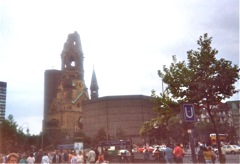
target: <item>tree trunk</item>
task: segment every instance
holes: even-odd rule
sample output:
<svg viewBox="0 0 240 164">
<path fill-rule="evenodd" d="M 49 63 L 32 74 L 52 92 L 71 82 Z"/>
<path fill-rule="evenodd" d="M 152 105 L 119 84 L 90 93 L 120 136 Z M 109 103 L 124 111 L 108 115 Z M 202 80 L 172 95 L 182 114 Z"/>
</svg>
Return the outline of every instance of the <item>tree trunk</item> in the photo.
<svg viewBox="0 0 240 164">
<path fill-rule="evenodd" d="M 213 125 L 214 130 L 216 134 L 216 139 L 219 156 L 219 159 L 220 163 L 225 163 L 224 160 L 222 153 L 221 146 L 219 138 L 218 129 L 216 125 L 215 120 L 213 117 L 212 112 L 211 114 L 210 104 L 208 100 L 207 103 L 207 110 L 210 117 L 211 121 Z"/>
</svg>

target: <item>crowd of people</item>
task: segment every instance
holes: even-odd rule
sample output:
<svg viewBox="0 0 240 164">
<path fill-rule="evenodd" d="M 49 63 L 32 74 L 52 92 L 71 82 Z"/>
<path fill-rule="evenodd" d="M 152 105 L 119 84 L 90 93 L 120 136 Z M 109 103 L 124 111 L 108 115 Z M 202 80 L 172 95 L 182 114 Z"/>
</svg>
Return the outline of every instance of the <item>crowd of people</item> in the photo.
<svg viewBox="0 0 240 164">
<path fill-rule="evenodd" d="M 160 146 L 157 146 L 155 150 L 152 152 L 152 156 L 153 158 L 161 163 L 183 163 L 183 158 L 185 154 L 182 144 L 177 144 L 174 148 L 173 145 L 168 144 L 166 145 L 162 144 L 164 145 L 161 146 L 165 148 L 160 148 Z M 149 160 L 150 158 L 150 154 L 147 148 L 144 151 L 144 158 L 145 160 Z"/>
<path fill-rule="evenodd" d="M 96 149 L 91 148 L 87 153 L 84 149 L 83 151 L 65 150 L 61 150 L 43 151 L 41 148 L 38 152 L 20 153 L 10 153 L 6 155 L 0 154 L 0 164 L 14 163 L 33 164 L 37 163 L 42 164 L 51 164 L 55 163 L 72 164 L 79 164 L 92 163 L 101 164 L 110 163 L 106 160 L 107 156 L 105 151 L 99 151 Z M 182 144 L 176 144 L 175 147 L 173 145 L 167 144 L 163 150 L 158 147 L 151 153 L 149 153 L 147 148 L 145 149 L 144 154 L 144 160 L 150 160 L 150 154 L 157 161 L 160 163 L 183 163 L 183 159 L 186 153 L 185 152 Z M 208 146 L 201 144 L 197 153 L 197 163 L 215 163 L 217 156 L 213 150 L 211 146 Z M 223 151 L 223 155 L 225 155 Z"/>
<path fill-rule="evenodd" d="M 173 145 L 168 144 L 163 146 L 164 148 L 157 147 L 156 150 L 153 151 L 152 155 L 154 159 L 159 161 L 161 163 L 183 163 L 183 159 L 186 154 L 185 152 L 182 144 L 178 144 L 174 147 Z M 202 164 L 203 163 L 210 163 L 214 164 L 215 163 L 217 158 L 218 158 L 218 155 L 216 154 L 211 146 L 207 146 L 202 144 L 202 146 L 201 144 L 197 153 L 197 158 L 195 162 Z M 145 160 L 149 160 L 150 158 L 150 154 L 147 148 L 144 151 L 144 158 Z M 223 158 L 225 155 L 224 150 L 223 152 L 222 150 Z"/>
<path fill-rule="evenodd" d="M 214 164 L 216 162 L 217 158 L 219 158 L 217 154 L 216 154 L 211 146 L 207 146 L 201 145 L 197 154 L 199 164 L 200 163 L 212 163 Z M 222 161 L 220 162 L 225 163 L 226 161 L 226 153 L 222 148 Z"/>
<path fill-rule="evenodd" d="M 38 152 L 20 153 L 10 153 L 6 155 L 1 154 L 0 159 L 0 163 L 3 164 L 7 164 L 9 163 L 14 164 L 18 163 L 27 164 L 51 164 L 56 163 L 71 164 L 75 164 L 96 163 L 101 163 L 101 164 L 105 163 L 104 155 L 105 154 L 96 152 L 92 147 L 88 153 L 87 153 L 83 150 L 84 151 L 65 150 L 61 150 L 43 151 L 41 148 Z"/>
</svg>

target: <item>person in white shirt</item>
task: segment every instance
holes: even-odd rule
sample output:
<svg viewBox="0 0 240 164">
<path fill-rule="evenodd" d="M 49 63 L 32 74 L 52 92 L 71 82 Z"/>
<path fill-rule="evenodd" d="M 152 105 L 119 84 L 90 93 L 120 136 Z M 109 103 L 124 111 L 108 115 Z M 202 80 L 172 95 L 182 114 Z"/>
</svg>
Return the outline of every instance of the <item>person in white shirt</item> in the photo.
<svg viewBox="0 0 240 164">
<path fill-rule="evenodd" d="M 50 158 L 49 158 L 47 153 L 45 151 L 42 157 L 41 164 L 50 164 L 51 160 L 50 162 Z"/>
<path fill-rule="evenodd" d="M 27 163 L 30 164 L 34 164 L 35 162 L 35 158 L 33 154 L 34 153 L 30 153 L 27 159 Z"/>
<path fill-rule="evenodd" d="M 77 155 L 73 153 L 73 155 L 70 162 L 72 164 L 78 164 L 77 159 Z"/>
<path fill-rule="evenodd" d="M 91 163 L 95 163 L 96 158 L 96 154 L 94 150 L 93 149 L 92 147 L 88 154 L 88 161 Z"/>
<path fill-rule="evenodd" d="M 84 157 L 82 152 L 80 151 L 78 155 L 77 156 L 77 161 L 79 164 L 83 164 L 84 162 Z"/>
</svg>

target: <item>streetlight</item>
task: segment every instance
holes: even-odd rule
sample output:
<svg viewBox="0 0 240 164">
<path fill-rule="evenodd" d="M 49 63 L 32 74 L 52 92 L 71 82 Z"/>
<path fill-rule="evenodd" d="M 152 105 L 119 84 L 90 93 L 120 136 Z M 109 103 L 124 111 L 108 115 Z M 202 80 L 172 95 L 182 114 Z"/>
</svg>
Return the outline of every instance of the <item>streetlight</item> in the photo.
<svg viewBox="0 0 240 164">
<path fill-rule="evenodd" d="M 23 133 L 24 137 L 24 144 L 22 145 L 23 147 L 22 146 L 23 150 L 25 146 L 26 147 L 28 144 L 28 137 L 30 136 L 29 131 L 29 124 L 26 122 L 25 121 L 22 125 L 22 127 L 21 125 L 19 130 Z M 24 129 L 26 129 L 26 132 L 27 134 L 24 133 Z"/>
<path fill-rule="evenodd" d="M 153 124 L 154 129 L 158 129 L 159 127 L 159 125 L 157 121 L 156 120 Z M 158 143 L 158 138 L 157 140 L 157 145 Z"/>
<path fill-rule="evenodd" d="M 162 134 L 164 130 L 161 126 L 160 128 L 160 125 L 156 120 L 153 124 L 154 129 L 159 129 L 159 131 L 158 131 L 160 138 L 159 136 L 160 142 L 161 145 L 163 141 Z M 160 124 L 165 127 L 166 125 L 166 123 L 162 123 L 164 124 Z"/>
<path fill-rule="evenodd" d="M 28 137 L 29 135 L 29 130 L 30 132 L 29 128 L 29 124 L 26 122 L 25 122 L 21 125 L 23 126 L 20 126 L 21 129 L 24 133 L 23 129 L 26 128 L 26 131 Z M 25 125 L 27 126 L 24 126 Z"/>
</svg>

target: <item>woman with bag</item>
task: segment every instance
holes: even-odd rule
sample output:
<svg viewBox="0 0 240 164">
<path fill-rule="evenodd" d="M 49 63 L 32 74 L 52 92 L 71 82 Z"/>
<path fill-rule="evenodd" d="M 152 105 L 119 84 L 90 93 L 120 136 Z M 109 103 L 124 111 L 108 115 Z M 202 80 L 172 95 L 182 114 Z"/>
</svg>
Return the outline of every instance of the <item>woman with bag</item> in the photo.
<svg viewBox="0 0 240 164">
<path fill-rule="evenodd" d="M 203 151 L 205 162 L 206 163 L 212 163 L 212 154 L 211 147 L 207 147 L 209 148 L 204 148 L 204 153 Z"/>
</svg>

